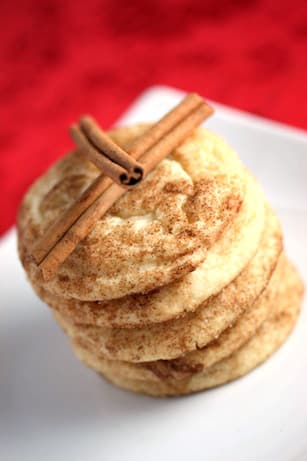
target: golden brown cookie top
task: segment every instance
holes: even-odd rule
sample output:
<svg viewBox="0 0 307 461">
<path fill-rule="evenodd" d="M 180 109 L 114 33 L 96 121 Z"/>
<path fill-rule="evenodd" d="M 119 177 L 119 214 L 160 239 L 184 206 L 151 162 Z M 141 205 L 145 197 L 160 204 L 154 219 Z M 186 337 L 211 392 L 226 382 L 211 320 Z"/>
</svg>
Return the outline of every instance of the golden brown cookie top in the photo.
<svg viewBox="0 0 307 461">
<path fill-rule="evenodd" d="M 71 297 L 84 300 L 104 300 L 121 297 L 133 293 L 145 292 L 167 284 L 194 270 L 206 257 L 207 251 L 228 227 L 240 209 L 245 191 L 245 177 L 242 166 L 236 155 L 221 139 L 204 129 L 198 129 L 170 156 L 156 167 L 143 182 L 124 195 L 95 226 L 87 238 L 82 241 L 59 269 L 54 279 L 44 284 L 50 292 L 65 297 Z M 24 198 L 19 215 L 19 247 L 22 260 L 30 278 L 40 284 L 44 283 L 29 254 L 33 244 L 60 215 L 79 197 L 84 190 L 100 172 L 76 150 L 60 160 L 32 186 Z M 119 128 L 110 132 L 114 140 L 125 148 L 129 142 L 144 131 L 144 125 L 128 128 Z"/>
</svg>

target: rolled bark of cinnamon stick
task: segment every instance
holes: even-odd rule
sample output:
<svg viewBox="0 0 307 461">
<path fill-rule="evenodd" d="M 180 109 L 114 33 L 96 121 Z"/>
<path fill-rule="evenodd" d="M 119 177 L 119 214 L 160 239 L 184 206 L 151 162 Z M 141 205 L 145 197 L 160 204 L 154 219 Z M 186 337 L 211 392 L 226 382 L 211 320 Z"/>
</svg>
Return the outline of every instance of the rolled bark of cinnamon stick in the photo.
<svg viewBox="0 0 307 461">
<path fill-rule="evenodd" d="M 144 168 L 145 177 L 165 156 L 165 152 L 171 153 L 177 146 L 185 140 L 185 139 L 199 124 L 213 113 L 213 109 L 208 104 L 202 104 L 190 113 L 188 117 L 176 125 L 173 130 L 164 136 L 155 144 L 141 156 L 140 160 Z"/>
<path fill-rule="evenodd" d="M 128 149 L 129 154 L 137 159 L 140 153 L 141 154 L 148 150 L 170 131 L 193 111 L 202 104 L 204 104 L 204 101 L 202 97 L 195 93 L 190 93 L 174 108 L 161 118 L 158 122 L 153 125 L 139 138 L 132 142 Z"/>
<path fill-rule="evenodd" d="M 95 124 L 94 120 L 89 117 L 84 117 L 82 124 L 83 130 L 76 125 L 70 126 L 70 133 L 74 141 L 81 149 L 100 170 L 118 184 L 124 186 L 132 186 L 138 183 L 143 178 L 143 169 L 141 165 L 118 146 Z"/>
<path fill-rule="evenodd" d="M 135 157 L 128 154 L 121 148 L 101 129 L 97 123 L 91 116 L 85 116 L 80 118 L 80 128 L 84 134 L 99 151 L 103 153 L 111 160 L 116 164 L 120 165 L 121 167 L 129 172 L 133 172 L 137 168 L 141 168 L 141 165 L 136 161 Z"/>
<path fill-rule="evenodd" d="M 80 217 L 70 228 L 62 238 L 49 253 L 39 266 L 41 269 L 45 281 L 52 279 L 57 269 L 75 249 L 78 243 L 86 237 L 92 229 L 96 223 L 126 191 L 126 190 L 114 183 L 104 191 L 104 192 Z"/>
</svg>

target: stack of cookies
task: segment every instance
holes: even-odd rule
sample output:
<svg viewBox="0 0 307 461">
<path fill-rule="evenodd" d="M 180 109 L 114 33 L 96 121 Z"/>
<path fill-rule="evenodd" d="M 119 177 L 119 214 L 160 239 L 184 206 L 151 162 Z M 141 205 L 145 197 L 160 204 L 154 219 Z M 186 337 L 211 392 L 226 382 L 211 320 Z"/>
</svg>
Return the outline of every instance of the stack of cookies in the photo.
<svg viewBox="0 0 307 461">
<path fill-rule="evenodd" d="M 20 208 L 18 223 L 20 259 L 36 292 L 52 309 L 55 317 L 69 337 L 76 355 L 87 365 L 115 384 L 126 389 L 157 396 L 188 394 L 223 384 L 247 373 L 269 357 L 285 340 L 295 324 L 299 311 L 303 289 L 299 276 L 283 252 L 282 233 L 278 219 L 265 198 L 259 185 L 224 140 L 200 127 L 164 160 L 139 184 L 120 198 L 65 261 L 51 280 L 45 280 L 30 254 L 32 246 L 97 177 L 98 169 L 78 151 L 74 151 L 59 161 L 30 188 Z M 115 142 L 124 148 L 147 129 L 144 125 L 126 128 L 119 128 L 109 133 Z"/>
</svg>

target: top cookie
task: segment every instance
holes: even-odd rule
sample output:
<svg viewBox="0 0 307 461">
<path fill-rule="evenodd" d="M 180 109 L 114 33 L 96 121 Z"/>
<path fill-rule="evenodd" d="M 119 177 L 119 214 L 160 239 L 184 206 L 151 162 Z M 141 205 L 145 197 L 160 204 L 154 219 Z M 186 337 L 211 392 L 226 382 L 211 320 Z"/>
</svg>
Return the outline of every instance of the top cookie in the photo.
<svg viewBox="0 0 307 461">
<path fill-rule="evenodd" d="M 105 300 L 117 298 L 130 294 L 144 292 L 163 286 L 194 270 L 206 257 L 208 249 L 218 240 L 237 214 L 241 206 L 245 191 L 245 178 L 243 166 L 233 151 L 218 137 L 204 129 L 198 129 L 139 185 L 124 195 L 95 226 L 91 233 L 77 247 L 60 268 L 54 278 L 48 282 L 44 282 L 38 269 L 31 259 L 31 249 L 33 244 L 46 230 L 81 194 L 100 172 L 83 155 L 75 151 L 60 160 L 30 188 L 21 205 L 18 222 L 20 256 L 29 276 L 34 282 L 44 286 L 52 293 L 65 297 L 71 297 L 82 300 Z M 113 139 L 124 148 L 137 136 L 141 135 L 147 127 L 137 126 L 129 128 L 119 128 L 109 133 Z"/>
</svg>

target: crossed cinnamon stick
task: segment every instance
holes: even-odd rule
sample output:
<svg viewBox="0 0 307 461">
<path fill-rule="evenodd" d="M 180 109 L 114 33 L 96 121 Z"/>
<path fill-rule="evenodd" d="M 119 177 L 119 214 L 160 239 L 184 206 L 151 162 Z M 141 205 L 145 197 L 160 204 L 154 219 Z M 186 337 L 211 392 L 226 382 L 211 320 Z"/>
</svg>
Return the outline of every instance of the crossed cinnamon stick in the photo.
<svg viewBox="0 0 307 461">
<path fill-rule="evenodd" d="M 184 141 L 198 125 L 212 114 L 213 110 L 199 95 L 192 93 L 130 145 L 128 152 L 122 151 L 106 134 L 101 131 L 95 121 L 89 117 L 81 119 L 79 127 L 75 125 L 71 128 L 72 137 L 84 152 L 103 172 L 83 193 L 71 207 L 55 222 L 32 248 L 32 255 L 42 271 L 45 282 L 52 279 L 58 268 L 74 250 L 80 241 L 88 235 L 96 223 L 127 190 L 126 186 L 133 187 L 143 178 L 162 160 Z"/>
<path fill-rule="evenodd" d="M 94 119 L 88 115 L 80 119 L 80 126 L 72 125 L 70 129 L 71 136 L 76 143 L 96 166 L 107 176 L 111 178 L 116 183 L 125 187 L 132 186 L 138 183 L 143 178 L 143 168 L 135 159 L 114 143 L 110 137 L 102 131 Z"/>
</svg>

